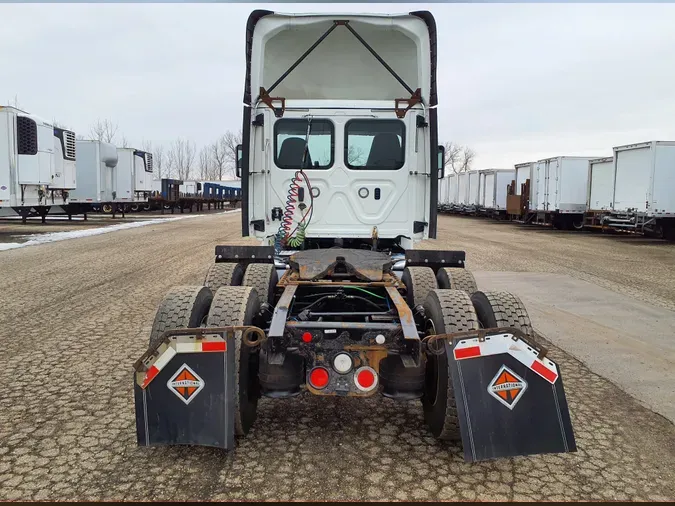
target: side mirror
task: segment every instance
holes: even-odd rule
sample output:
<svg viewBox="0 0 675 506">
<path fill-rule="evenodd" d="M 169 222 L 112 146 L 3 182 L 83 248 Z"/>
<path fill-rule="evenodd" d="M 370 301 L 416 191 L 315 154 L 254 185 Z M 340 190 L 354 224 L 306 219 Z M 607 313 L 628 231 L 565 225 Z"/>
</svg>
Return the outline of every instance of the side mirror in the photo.
<svg viewBox="0 0 675 506">
<path fill-rule="evenodd" d="M 443 179 L 444 177 L 445 155 L 445 150 L 444 146 L 440 145 L 438 147 L 438 179 Z"/>
<path fill-rule="evenodd" d="M 236 177 L 241 178 L 242 161 L 243 157 L 243 147 L 241 144 L 236 146 Z"/>
</svg>

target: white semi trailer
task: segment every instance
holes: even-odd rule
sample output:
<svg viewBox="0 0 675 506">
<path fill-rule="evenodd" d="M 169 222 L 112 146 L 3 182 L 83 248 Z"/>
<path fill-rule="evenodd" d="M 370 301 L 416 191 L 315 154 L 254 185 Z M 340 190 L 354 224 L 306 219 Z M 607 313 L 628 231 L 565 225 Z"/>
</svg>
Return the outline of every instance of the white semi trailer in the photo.
<svg viewBox="0 0 675 506">
<path fill-rule="evenodd" d="M 485 169 L 480 171 L 479 192 L 479 207 L 491 216 L 502 216 L 506 214 L 507 198 L 507 187 L 516 179 L 516 171 L 513 169 Z"/>
<path fill-rule="evenodd" d="M 564 156 L 559 156 L 536 161 L 531 187 L 529 209 L 530 213 L 534 214 L 533 223 L 552 223 L 555 228 L 583 228 L 588 196 L 588 171 L 589 161 L 596 157 Z"/>
<path fill-rule="evenodd" d="M 587 180 L 589 181 L 588 190 L 587 211 L 593 212 L 598 211 L 606 212 L 612 209 L 613 198 L 614 194 L 614 161 L 613 157 L 605 157 L 590 160 L 588 166 L 589 175 Z"/>
<path fill-rule="evenodd" d="M 242 142 L 236 167 L 242 179 L 242 235 L 259 238 L 261 246 L 219 245 L 203 285 L 172 288 L 159 306 L 146 351 L 135 364 L 134 382 L 137 442 L 143 446 L 189 444 L 230 449 L 253 428 L 259 396 L 280 400 L 302 394 L 324 397 L 348 396 L 354 400 L 380 395 L 404 401 L 418 399 L 430 433 L 438 439 L 463 441 L 465 460 L 474 461 L 525 454 L 576 451 L 576 446 L 558 367 L 533 340 L 530 321 L 520 300 L 506 292 L 481 292 L 464 266 L 465 252 L 413 248 L 419 240 L 437 237 L 438 157 L 436 68 L 436 21 L 427 10 L 398 15 L 331 14 L 293 15 L 257 10 L 250 15 L 246 29 L 246 70 Z"/>
<path fill-rule="evenodd" d="M 614 184 L 612 206 L 612 215 L 607 217 L 604 223 L 615 228 L 632 229 L 675 241 L 675 165 L 675 141 L 650 141 L 614 147 Z"/>
<path fill-rule="evenodd" d="M 52 167 L 54 151 L 54 129 L 52 124 L 37 116 L 13 107 L 0 107 L 0 208 L 3 215 L 20 215 L 24 217 L 35 214 L 45 215 L 49 209 L 48 189 L 52 179 Z"/>
<path fill-rule="evenodd" d="M 115 173 L 115 199 L 119 202 L 124 204 L 127 209 L 131 209 L 135 203 L 146 203 L 152 190 L 152 174 L 153 170 L 152 161 L 152 154 L 132 148 L 117 148 L 118 154 L 118 161 Z"/>
<path fill-rule="evenodd" d="M 116 191 L 118 155 L 117 149 L 113 144 L 94 140 L 77 140 L 76 145 L 77 155 L 76 168 L 77 188 L 70 192 L 70 204 L 75 210 L 73 214 L 91 207 L 95 210 L 101 210 L 107 213 L 116 212 Z"/>
</svg>

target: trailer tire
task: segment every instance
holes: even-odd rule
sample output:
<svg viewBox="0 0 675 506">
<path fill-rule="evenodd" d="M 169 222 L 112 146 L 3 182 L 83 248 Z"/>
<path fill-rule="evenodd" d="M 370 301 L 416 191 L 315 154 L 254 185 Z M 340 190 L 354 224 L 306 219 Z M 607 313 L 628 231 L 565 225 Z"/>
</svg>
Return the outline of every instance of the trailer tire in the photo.
<svg viewBox="0 0 675 506">
<path fill-rule="evenodd" d="M 113 206 L 110 204 L 103 204 L 101 210 L 102 208 L 102 212 L 106 214 L 111 214 L 113 210 Z"/>
<path fill-rule="evenodd" d="M 153 349 L 160 345 L 162 335 L 165 331 L 183 328 L 192 328 L 201 326 L 206 320 L 213 297 L 212 291 L 208 287 L 194 286 L 179 286 L 171 289 L 165 296 L 158 308 L 153 324 L 150 336 L 149 347 Z"/>
<path fill-rule="evenodd" d="M 208 287 L 214 292 L 223 286 L 240 286 L 244 273 L 243 267 L 238 263 L 215 263 L 210 266 L 204 281 L 204 286 Z"/>
<path fill-rule="evenodd" d="M 134 204 L 130 206 L 130 211 L 134 212 L 138 212 L 139 210 L 139 206 L 138 204 Z"/>
<path fill-rule="evenodd" d="M 451 374 L 449 355 L 452 353 L 450 343 L 443 341 L 445 352 L 439 355 L 427 354 L 427 361 L 425 375 L 425 386 L 422 401 L 425 420 L 433 436 L 439 439 L 457 441 L 461 439 L 458 416 Z M 475 330 L 479 328 L 478 319 L 470 297 L 465 291 L 459 290 L 436 289 L 429 293 L 424 303 L 425 312 L 427 319 L 427 333 L 431 335 Z"/>
<path fill-rule="evenodd" d="M 260 302 L 260 304 L 267 303 L 272 305 L 274 300 L 274 292 L 278 282 L 278 276 L 274 264 L 260 263 L 250 263 L 246 269 L 242 281 L 240 285 L 255 288 Z"/>
<path fill-rule="evenodd" d="M 424 304 L 427 296 L 431 291 L 438 288 L 436 277 L 433 271 L 430 267 L 418 266 L 420 267 L 406 267 L 402 275 L 401 280 L 406 288 L 406 301 L 413 311 L 416 306 Z"/>
<path fill-rule="evenodd" d="M 445 289 L 462 290 L 467 292 L 471 295 L 478 290 L 474 276 L 470 271 L 464 268 L 439 268 L 437 275 L 437 281 L 439 289 Z"/>
<path fill-rule="evenodd" d="M 509 327 L 515 328 L 523 332 L 528 339 L 532 340 L 534 333 L 529 316 L 521 300 L 516 296 L 508 292 L 477 291 L 471 297 L 472 302 L 480 324 L 482 328 Z"/>
<path fill-rule="evenodd" d="M 255 350 L 242 342 L 242 331 L 237 331 L 234 336 L 235 348 L 235 435 L 240 436 L 247 435 L 256 419 L 258 400 L 260 396 L 260 387 L 258 379 L 259 361 L 259 349 Z M 218 289 L 215 293 L 207 321 L 207 326 L 218 327 L 251 325 L 259 311 L 259 300 L 255 289 L 250 287 L 241 287 L 225 286 Z"/>
</svg>

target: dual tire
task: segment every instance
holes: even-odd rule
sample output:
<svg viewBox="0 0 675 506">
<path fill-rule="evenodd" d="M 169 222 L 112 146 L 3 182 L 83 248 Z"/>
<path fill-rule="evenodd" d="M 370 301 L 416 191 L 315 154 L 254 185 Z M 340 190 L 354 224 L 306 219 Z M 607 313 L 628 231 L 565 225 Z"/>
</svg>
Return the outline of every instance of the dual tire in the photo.
<svg viewBox="0 0 675 506">
<path fill-rule="evenodd" d="M 519 298 L 508 292 L 479 291 L 473 276 L 468 270 L 461 268 L 440 268 L 434 277 L 433 269 L 426 267 L 412 267 L 405 270 L 401 280 L 405 283 L 408 304 L 414 307 L 421 304 L 424 309 L 426 335 L 434 335 L 476 330 L 480 328 L 511 327 L 519 329 L 530 339 L 534 336 L 531 323 L 526 310 Z M 422 401 L 425 421 L 433 435 L 438 439 L 457 441 L 461 439 L 450 366 L 451 347 L 448 341 L 443 341 L 444 350 L 440 355 L 427 354 Z"/>
<path fill-rule="evenodd" d="M 277 275 L 272 264 L 250 264 L 244 272 L 240 264 L 217 263 L 211 266 L 205 280 L 205 286 L 180 286 L 172 288 L 159 305 L 152 327 L 149 343 L 150 348 L 157 348 L 161 343 L 162 336 L 166 331 L 184 328 L 260 325 L 259 318 L 261 300 L 268 301 L 272 299 L 277 281 Z M 235 435 L 242 437 L 248 434 L 256 419 L 257 405 L 260 394 L 260 385 L 258 377 L 260 358 L 259 349 L 244 345 L 242 339 L 242 331 L 237 331 L 234 336 L 235 368 Z M 257 286 L 234 286 L 247 283 L 253 284 Z M 259 296 L 258 288 L 264 293 L 263 297 Z"/>
</svg>

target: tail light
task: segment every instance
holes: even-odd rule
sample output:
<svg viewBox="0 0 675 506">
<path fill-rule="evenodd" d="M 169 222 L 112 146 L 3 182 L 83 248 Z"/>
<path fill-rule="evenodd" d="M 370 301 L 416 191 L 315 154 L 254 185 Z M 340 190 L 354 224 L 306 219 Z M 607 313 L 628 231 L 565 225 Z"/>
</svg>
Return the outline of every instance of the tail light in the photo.
<svg viewBox="0 0 675 506">
<path fill-rule="evenodd" d="M 354 374 L 354 381 L 357 388 L 363 392 L 367 392 L 372 390 L 377 387 L 378 383 L 378 378 L 377 374 L 373 368 L 365 366 L 356 370 Z"/>
<path fill-rule="evenodd" d="M 309 378 L 309 382 L 311 386 L 317 389 L 323 389 L 328 385 L 329 381 L 329 374 L 328 370 L 322 367 L 316 367 L 310 371 Z"/>
</svg>

